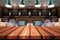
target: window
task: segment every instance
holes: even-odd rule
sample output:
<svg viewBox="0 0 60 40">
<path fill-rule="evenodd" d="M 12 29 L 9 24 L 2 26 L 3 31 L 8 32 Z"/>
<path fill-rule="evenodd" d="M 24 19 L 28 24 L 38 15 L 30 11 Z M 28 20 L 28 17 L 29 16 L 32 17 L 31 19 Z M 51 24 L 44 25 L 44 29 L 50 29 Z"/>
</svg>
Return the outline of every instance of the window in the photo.
<svg viewBox="0 0 60 40">
<path fill-rule="evenodd" d="M 22 10 L 21 11 L 21 16 L 29 16 L 28 11 L 29 10 L 24 9 Z"/>
<path fill-rule="evenodd" d="M 39 11 L 37 9 L 33 9 L 32 11 L 31 9 L 31 16 L 39 16 Z"/>
<path fill-rule="evenodd" d="M 11 10 L 11 15 L 14 16 L 19 16 L 19 11 L 14 9 Z"/>
<path fill-rule="evenodd" d="M 52 9 L 51 12 L 51 16 L 54 17 L 58 17 L 58 14 L 57 9 Z"/>
<path fill-rule="evenodd" d="M 2 17 L 9 17 L 9 10 L 7 9 L 2 9 Z"/>
<path fill-rule="evenodd" d="M 41 12 L 41 16 L 49 16 L 49 10 L 47 9 L 42 9 Z"/>
</svg>

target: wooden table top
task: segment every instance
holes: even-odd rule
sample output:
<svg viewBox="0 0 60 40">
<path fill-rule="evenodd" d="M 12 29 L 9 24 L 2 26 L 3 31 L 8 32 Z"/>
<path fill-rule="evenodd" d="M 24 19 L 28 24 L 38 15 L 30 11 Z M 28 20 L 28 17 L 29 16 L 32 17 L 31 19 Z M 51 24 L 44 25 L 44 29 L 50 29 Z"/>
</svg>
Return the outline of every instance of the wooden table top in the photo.
<svg viewBox="0 0 60 40">
<path fill-rule="evenodd" d="M 0 27 L 0 39 L 4 39 L 8 40 L 13 39 L 60 39 L 60 27 L 47 27 L 35 26 L 21 26 L 17 27 Z"/>
</svg>

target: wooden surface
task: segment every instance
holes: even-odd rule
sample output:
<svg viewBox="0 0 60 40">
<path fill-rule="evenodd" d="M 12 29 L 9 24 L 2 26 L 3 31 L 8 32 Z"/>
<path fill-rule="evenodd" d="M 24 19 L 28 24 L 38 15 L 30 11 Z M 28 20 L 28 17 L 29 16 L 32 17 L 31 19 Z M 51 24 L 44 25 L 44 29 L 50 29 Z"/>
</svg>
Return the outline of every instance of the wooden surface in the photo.
<svg viewBox="0 0 60 40">
<path fill-rule="evenodd" d="M 15 39 L 29 39 L 27 40 L 32 39 L 60 39 L 60 27 L 47 27 L 35 26 L 20 26 L 18 27 L 0 27 L 0 39 L 4 39 L 8 40 Z"/>
<path fill-rule="evenodd" d="M 34 26 L 31 26 L 30 38 L 33 39 L 41 39 L 41 35 Z"/>
</svg>

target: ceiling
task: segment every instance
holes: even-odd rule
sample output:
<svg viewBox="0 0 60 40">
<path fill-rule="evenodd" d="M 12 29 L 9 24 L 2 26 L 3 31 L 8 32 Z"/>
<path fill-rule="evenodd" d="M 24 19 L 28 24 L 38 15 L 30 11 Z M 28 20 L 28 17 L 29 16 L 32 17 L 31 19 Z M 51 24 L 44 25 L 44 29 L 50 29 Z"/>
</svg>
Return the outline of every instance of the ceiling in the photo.
<svg viewBox="0 0 60 40">
<path fill-rule="evenodd" d="M 14 5 L 15 2 L 18 6 L 19 4 L 19 0 L 10 0 L 12 5 Z M 55 7 L 56 6 L 60 6 L 60 0 L 54 0 Z M 3 6 L 6 4 L 6 0 L 0 0 L 0 5 Z M 41 0 L 41 4 L 45 3 L 48 4 L 48 0 Z"/>
</svg>

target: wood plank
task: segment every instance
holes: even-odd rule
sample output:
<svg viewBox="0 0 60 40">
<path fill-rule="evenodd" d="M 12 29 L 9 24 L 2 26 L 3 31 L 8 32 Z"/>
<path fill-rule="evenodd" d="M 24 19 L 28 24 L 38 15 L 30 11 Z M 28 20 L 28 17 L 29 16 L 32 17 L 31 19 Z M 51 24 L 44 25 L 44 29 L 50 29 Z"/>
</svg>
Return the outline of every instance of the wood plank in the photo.
<svg viewBox="0 0 60 40">
<path fill-rule="evenodd" d="M 49 32 L 53 35 L 54 35 L 55 39 L 60 39 L 60 33 L 58 33 L 54 31 L 47 27 L 41 27 L 43 28 Z"/>
<path fill-rule="evenodd" d="M 47 27 L 49 28 L 59 33 L 60 33 L 60 30 L 55 28 L 56 27 Z"/>
<path fill-rule="evenodd" d="M 35 27 L 36 26 L 31 26 L 30 38 L 31 39 L 41 39 L 41 35 L 37 30 Z"/>
<path fill-rule="evenodd" d="M 7 39 L 17 39 L 17 38 L 19 34 L 20 32 L 21 34 L 21 32 L 24 27 L 20 27 L 11 33 L 7 35 Z"/>
<path fill-rule="evenodd" d="M 1 30 L 0 29 L 0 33 L 1 33 L 11 28 L 12 27 L 7 27 Z"/>
<path fill-rule="evenodd" d="M 29 26 L 25 26 L 25 27 L 21 33 L 19 35 L 19 39 L 29 39 Z"/>
<path fill-rule="evenodd" d="M 0 34 L 0 39 L 5 39 L 8 34 L 14 31 L 14 30 L 18 28 L 19 27 L 12 27 L 14 28 L 11 27 L 10 29 L 1 33 Z"/>
<path fill-rule="evenodd" d="M 44 40 L 45 39 L 51 39 L 52 35 L 41 27 L 36 27 L 41 34 L 42 34 Z"/>
<path fill-rule="evenodd" d="M 7 28 L 5 27 L 0 27 L 0 30 Z"/>
<path fill-rule="evenodd" d="M 60 27 L 56 26 L 55 28 L 60 30 Z"/>
</svg>

